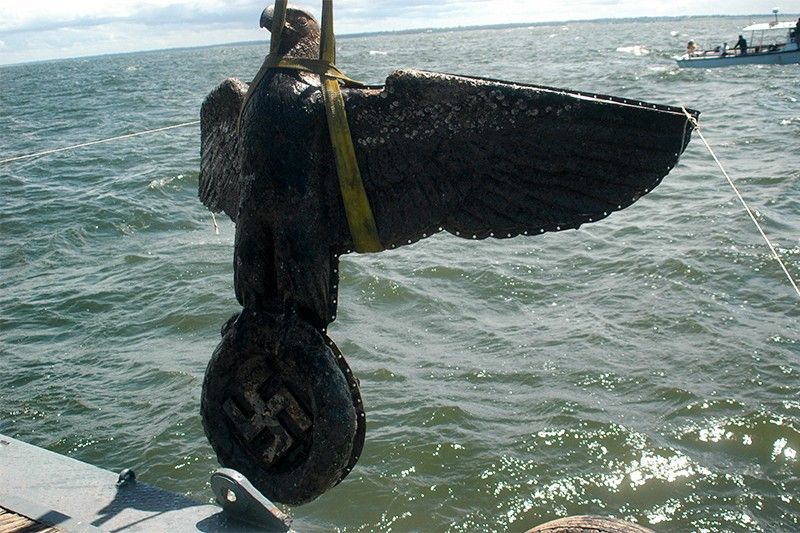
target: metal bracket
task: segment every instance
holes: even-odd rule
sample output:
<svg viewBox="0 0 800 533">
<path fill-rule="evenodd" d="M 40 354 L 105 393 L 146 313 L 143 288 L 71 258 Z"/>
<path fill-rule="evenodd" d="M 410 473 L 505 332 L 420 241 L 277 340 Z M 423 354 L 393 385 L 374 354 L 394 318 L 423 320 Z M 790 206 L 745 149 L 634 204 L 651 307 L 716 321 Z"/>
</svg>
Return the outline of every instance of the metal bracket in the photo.
<svg viewBox="0 0 800 533">
<path fill-rule="evenodd" d="M 210 483 L 217 502 L 226 513 L 239 520 L 266 530 L 284 533 L 290 530 L 292 519 L 283 513 L 271 502 L 266 498 L 240 473 L 233 469 L 219 468 L 212 474 Z"/>
</svg>

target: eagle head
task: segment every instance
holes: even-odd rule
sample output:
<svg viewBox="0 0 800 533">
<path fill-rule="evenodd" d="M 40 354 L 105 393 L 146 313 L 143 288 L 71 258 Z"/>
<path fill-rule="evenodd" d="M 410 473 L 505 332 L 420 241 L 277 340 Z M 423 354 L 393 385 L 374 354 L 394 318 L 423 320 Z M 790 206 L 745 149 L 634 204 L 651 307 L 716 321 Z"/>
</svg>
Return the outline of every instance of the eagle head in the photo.
<svg viewBox="0 0 800 533">
<path fill-rule="evenodd" d="M 307 9 L 291 6 L 286 8 L 286 20 L 282 32 L 279 53 L 297 57 L 318 58 L 321 32 L 319 23 Z M 274 12 L 274 7 L 270 6 L 263 10 L 260 19 L 260 27 L 272 31 Z"/>
</svg>

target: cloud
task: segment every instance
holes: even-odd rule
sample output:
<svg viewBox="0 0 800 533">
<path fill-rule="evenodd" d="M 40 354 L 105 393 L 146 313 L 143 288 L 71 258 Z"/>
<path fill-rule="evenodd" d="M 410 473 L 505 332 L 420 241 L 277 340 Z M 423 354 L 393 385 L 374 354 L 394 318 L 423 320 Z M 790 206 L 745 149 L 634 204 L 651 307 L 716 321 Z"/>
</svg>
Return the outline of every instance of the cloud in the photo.
<svg viewBox="0 0 800 533">
<path fill-rule="evenodd" d="M 83 28 L 118 23 L 144 24 L 150 26 L 192 24 L 224 24 L 234 22 L 244 25 L 255 20 L 257 25 L 258 17 L 265 4 L 259 1 L 230 0 L 225 2 L 217 0 L 123 0 L 113 3 L 98 3 L 91 0 L 79 0 L 69 3 L 44 0 L 30 5 L 20 4 L 10 10 L 10 15 L 0 20 L 0 34 L 16 33 L 30 31 L 42 31 L 66 28 Z"/>
<path fill-rule="evenodd" d="M 31 2 L 0 0 L 0 38 L 7 44 L 0 54 L 0 64 L 162 48 L 197 46 L 266 39 L 258 27 L 259 15 L 266 4 L 265 0 L 118 0 L 112 3 L 98 0 L 73 0 L 69 2 L 46 0 Z"/>
</svg>

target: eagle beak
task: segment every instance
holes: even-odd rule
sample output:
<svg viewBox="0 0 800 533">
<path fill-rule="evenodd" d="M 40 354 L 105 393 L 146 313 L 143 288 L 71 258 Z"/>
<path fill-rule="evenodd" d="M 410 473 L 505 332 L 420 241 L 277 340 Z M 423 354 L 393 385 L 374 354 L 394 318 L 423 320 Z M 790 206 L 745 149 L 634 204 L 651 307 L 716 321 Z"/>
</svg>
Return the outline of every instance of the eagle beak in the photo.
<svg viewBox="0 0 800 533">
<path fill-rule="evenodd" d="M 264 28 L 271 32 L 272 27 L 272 23 L 274 10 L 273 6 L 268 6 L 270 7 L 265 8 L 262 13 L 260 17 L 260 28 Z"/>
</svg>

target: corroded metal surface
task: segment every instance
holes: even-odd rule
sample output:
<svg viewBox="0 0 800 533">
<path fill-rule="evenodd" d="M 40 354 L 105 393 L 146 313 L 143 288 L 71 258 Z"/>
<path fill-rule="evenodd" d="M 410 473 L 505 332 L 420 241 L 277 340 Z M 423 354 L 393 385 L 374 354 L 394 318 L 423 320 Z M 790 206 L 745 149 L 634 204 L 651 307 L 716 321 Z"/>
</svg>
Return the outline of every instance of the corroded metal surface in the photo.
<svg viewBox="0 0 800 533">
<path fill-rule="evenodd" d="M 352 469 L 363 445 L 364 431 L 364 415 L 357 383 L 346 376 L 353 376 L 337 349 L 335 355 L 325 338 L 318 331 L 295 315 L 256 313 L 245 310 L 227 329 L 209 364 L 203 386 L 202 411 L 205 431 L 222 465 L 240 471 L 268 498 L 282 503 L 299 504 L 310 501 L 341 481 Z"/>
<path fill-rule="evenodd" d="M 629 206 L 654 189 L 676 164 L 689 141 L 693 127 L 682 109 L 635 100 L 544 86 L 412 70 L 392 72 L 383 86 L 342 90 L 359 168 L 384 248 L 401 247 L 445 230 L 466 239 L 507 238 L 573 229 L 602 219 Z M 236 103 L 242 103 L 246 89 L 243 83 L 229 79 L 208 95 L 202 110 L 201 200 L 212 210 L 223 208 L 217 198 L 239 198 L 223 209 L 235 220 L 234 282 L 237 299 L 244 307 L 282 309 L 287 304 L 321 331 L 335 319 L 338 287 L 338 258 L 354 249 L 342 201 L 318 75 L 277 68 L 265 74 L 258 85 L 250 89 L 248 104 L 239 115 Z M 307 31 L 287 53 L 293 57 L 316 58 L 319 46 L 318 25 L 305 14 L 289 9 L 287 19 L 295 29 L 294 17 L 303 17 Z M 219 163 L 235 160 L 241 173 L 239 180 L 231 179 L 232 166 Z M 240 126 L 238 145 L 229 134 Z"/>
<path fill-rule="evenodd" d="M 219 85 L 205 101 L 201 110 L 201 167 L 198 185 L 198 193 L 202 203 L 215 212 L 224 211 L 234 221 L 239 201 L 240 151 L 238 125 L 236 121 L 248 86 L 238 80 L 230 78 Z"/>
<path fill-rule="evenodd" d="M 336 316 L 340 256 L 354 249 L 337 175 L 318 75 L 282 68 L 261 70 L 251 87 L 231 79 L 210 93 L 202 107 L 200 199 L 212 210 L 224 210 L 237 225 L 234 252 L 234 288 L 244 313 L 227 331 L 210 364 L 204 386 L 203 409 L 205 429 L 223 465 L 242 471 L 271 499 L 289 503 L 306 503 L 340 481 L 356 464 L 364 437 L 364 414 L 356 381 L 338 350 L 322 336 Z M 383 247 L 404 246 L 444 230 L 467 239 L 503 238 L 574 229 L 627 207 L 656 187 L 677 162 L 688 143 L 693 126 L 683 109 L 597 94 L 471 77 L 407 70 L 391 73 L 383 87 L 344 88 L 343 95 L 357 161 Z M 279 52 L 295 58 L 319 57 L 320 26 L 307 12 L 289 8 Z M 269 10 L 262 15 L 262 26 L 271 27 Z"/>
<path fill-rule="evenodd" d="M 344 474 L 339 483 L 353 470 L 362 452 L 366 433 L 366 416 L 364 407 L 360 392 L 360 383 L 357 377 L 353 373 L 338 346 L 326 335 L 325 337 L 326 343 L 334 356 L 338 366 L 347 380 L 356 416 L 356 429 L 353 442 L 353 447 L 350 460 L 344 470 Z"/>
</svg>

